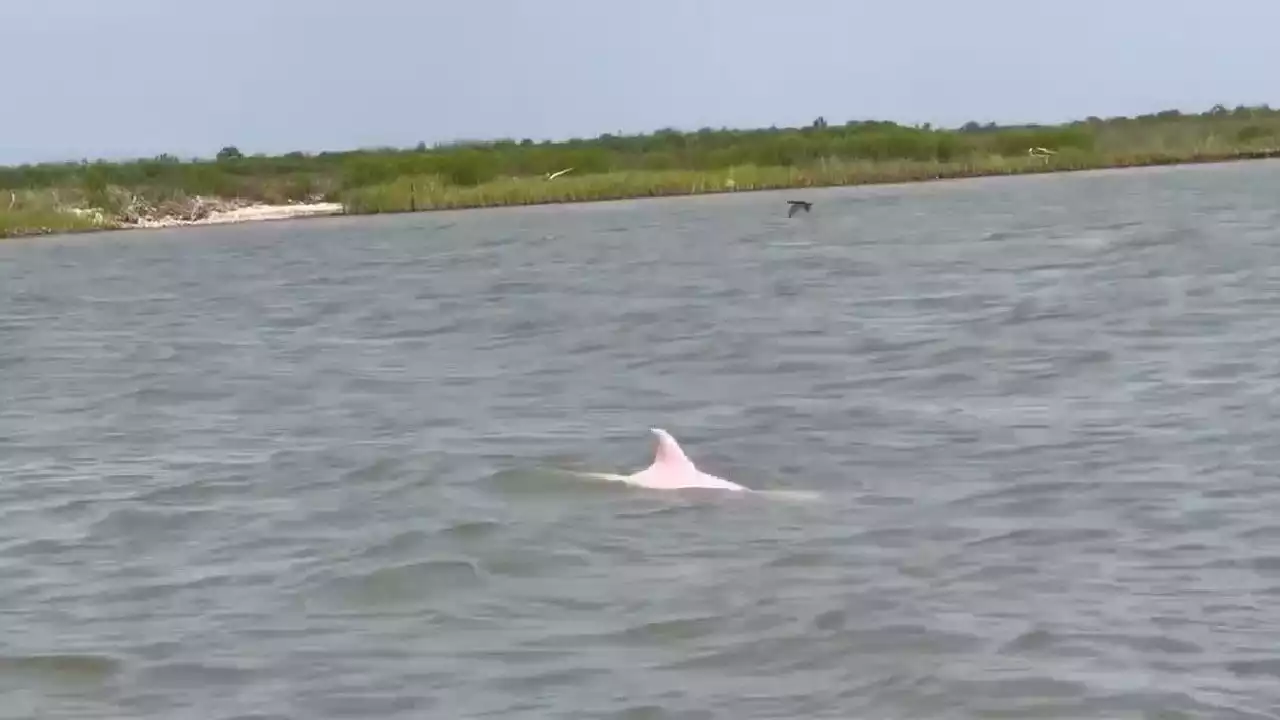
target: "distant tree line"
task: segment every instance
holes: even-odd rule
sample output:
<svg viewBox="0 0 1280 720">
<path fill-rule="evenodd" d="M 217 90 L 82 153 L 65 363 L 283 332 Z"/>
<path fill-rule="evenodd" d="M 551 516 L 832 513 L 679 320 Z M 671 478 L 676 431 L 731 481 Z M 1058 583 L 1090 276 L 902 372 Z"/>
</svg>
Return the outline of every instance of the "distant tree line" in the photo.
<svg viewBox="0 0 1280 720">
<path fill-rule="evenodd" d="M 126 162 L 49 163 L 0 168 L 0 189 L 76 188 L 92 194 L 110 186 L 149 191 L 244 197 L 274 202 L 338 197 L 343 191 L 384 184 L 406 176 L 432 176 L 457 187 L 470 187 L 509 177 L 545 176 L 571 167 L 574 175 L 635 171 L 714 170 L 740 166 L 803 167 L 830 160 L 957 162 L 972 158 L 1026 156 L 1031 148 L 1044 148 L 1058 154 L 1108 154 L 1192 148 L 1209 143 L 1252 149 L 1280 145 L 1280 112 L 1264 105 L 1229 108 L 1219 105 L 1202 113 L 1185 114 L 1174 110 L 1135 117 L 1090 118 L 1060 125 L 1001 126 L 971 122 L 952 130 L 868 120 L 831 125 L 823 117 L 804 127 L 736 130 L 704 128 L 690 133 L 669 129 L 638 135 L 603 134 L 596 138 L 559 141 L 512 140 L 473 141 L 403 149 L 378 148 L 313 154 L 294 152 L 280 156 L 246 155 L 233 146 L 224 147 L 212 160 L 184 160 L 168 155 Z"/>
</svg>

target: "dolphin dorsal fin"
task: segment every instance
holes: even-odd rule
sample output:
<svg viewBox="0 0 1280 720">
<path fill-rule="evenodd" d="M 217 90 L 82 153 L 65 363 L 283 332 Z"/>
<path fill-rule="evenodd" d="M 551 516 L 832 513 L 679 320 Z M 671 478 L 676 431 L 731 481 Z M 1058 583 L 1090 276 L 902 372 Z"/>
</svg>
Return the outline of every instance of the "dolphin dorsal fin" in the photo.
<svg viewBox="0 0 1280 720">
<path fill-rule="evenodd" d="M 657 437 L 657 446 L 654 459 L 654 465 L 680 466 L 693 467 L 693 463 L 685 454 L 675 439 L 666 431 L 660 428 L 651 428 L 651 432 Z"/>
</svg>

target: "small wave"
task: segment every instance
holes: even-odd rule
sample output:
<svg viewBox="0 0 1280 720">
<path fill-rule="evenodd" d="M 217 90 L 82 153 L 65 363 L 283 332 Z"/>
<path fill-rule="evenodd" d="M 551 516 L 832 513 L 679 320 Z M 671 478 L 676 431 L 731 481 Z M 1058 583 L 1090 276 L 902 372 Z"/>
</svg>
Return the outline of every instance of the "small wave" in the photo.
<svg viewBox="0 0 1280 720">
<path fill-rule="evenodd" d="M 415 562 L 329 578 L 315 592 L 316 596 L 346 606 L 365 607 L 397 606 L 405 603 L 414 604 L 445 593 L 476 588 L 484 582 L 485 574 L 474 562 L 464 559 L 439 559 Z"/>
<path fill-rule="evenodd" d="M 690 640 L 713 636 L 724 621 L 723 616 L 713 615 L 676 617 L 639 623 L 607 636 L 613 641 L 629 645 L 663 645 L 686 642 Z"/>
<path fill-rule="evenodd" d="M 98 654 L 33 654 L 29 655 L 0 655 L 0 677 L 24 680 L 50 682 L 57 684 L 101 684 L 119 673 L 123 667 L 123 662 L 117 658 Z"/>
<path fill-rule="evenodd" d="M 1007 484 L 1003 486 L 976 492 L 954 501 L 957 506 L 1004 506 L 1030 502 L 1041 503 L 1076 495 L 1086 490 L 1097 488 L 1099 484 L 1074 480 L 1041 480 Z"/>
<path fill-rule="evenodd" d="M 1263 659 L 1232 661 L 1227 664 L 1227 669 L 1235 675 L 1242 677 L 1262 677 L 1280 680 L 1280 659 L 1272 658 L 1261 658 Z"/>
<path fill-rule="evenodd" d="M 138 507 L 124 507 L 111 510 L 90 527 L 89 534 L 92 539 L 117 538 L 131 538 L 153 542 L 160 538 L 188 534 L 200 521 L 215 519 L 219 514 L 212 510 L 142 508 Z"/>
<path fill-rule="evenodd" d="M 1194 643 L 1168 636 L 1145 633 L 1092 633 L 1078 632 L 1064 633 L 1052 632 L 1042 629 L 1035 629 L 1023 633 L 1005 643 L 1001 649 L 1002 653 L 1017 654 L 1070 654 L 1082 657 L 1095 657 L 1104 653 L 1103 646 L 1135 652 L 1142 655 L 1194 655 L 1205 651 L 1202 647 Z"/>
<path fill-rule="evenodd" d="M 464 540 L 477 540 L 489 538 L 503 526 L 500 522 L 489 520 L 477 520 L 475 521 L 463 521 L 452 524 L 438 531 L 439 535 Z"/>
<path fill-rule="evenodd" d="M 624 647 L 641 648 L 683 647 L 691 641 L 713 637 L 722 630 L 727 618 L 721 615 L 692 615 L 688 616 L 675 616 L 659 619 L 640 619 L 625 623 L 621 628 L 548 635 L 537 639 L 533 650 L 545 652 L 565 652 L 564 648 L 601 647 Z"/>
<path fill-rule="evenodd" d="M 186 686 L 206 689 L 211 685 L 221 685 L 229 687 L 241 687 L 253 680 L 263 670 L 259 665 L 251 663 L 240 663 L 201 661 L 199 662 L 166 662 L 144 669 L 140 674 L 143 681 L 173 688 Z"/>
<path fill-rule="evenodd" d="M 348 485 L 354 483 L 369 483 L 395 477 L 404 464 L 400 458 L 379 457 L 364 465 L 342 473 L 340 483 L 342 485 Z"/>
<path fill-rule="evenodd" d="M 1039 527 L 1035 528 L 1021 528 L 984 536 L 964 542 L 964 547 L 968 553 L 986 550 L 991 546 L 1000 546 L 1005 545 L 1018 548 L 1086 546 L 1092 542 L 1102 542 L 1112 540 L 1115 532 L 1109 528 L 1096 528 L 1084 527 L 1058 528 Z"/>
<path fill-rule="evenodd" d="M 592 679 L 609 675 L 609 672 L 601 669 L 578 666 L 538 671 L 530 674 L 521 674 L 496 679 L 495 684 L 507 692 L 526 693 L 547 692 L 562 689 L 570 691 L 573 686 L 581 687 L 583 683 Z"/>
<path fill-rule="evenodd" d="M 431 534 L 421 530 L 410 530 L 395 533 L 372 542 L 355 555 L 355 559 L 371 559 L 369 560 L 409 557 L 430 546 Z"/>
<path fill-rule="evenodd" d="M 514 578 L 535 578 L 555 575 L 558 570 L 566 567 L 578 573 L 590 566 L 589 560 L 582 554 L 575 551 L 542 549 L 535 551 L 524 549 L 508 549 L 497 556 L 488 558 L 483 562 L 483 566 L 490 575 Z"/>
<path fill-rule="evenodd" d="M 829 551 L 817 550 L 804 550 L 800 551 L 791 551 L 771 559 L 766 562 L 765 566 L 769 568 L 824 568 L 831 567 L 834 561 L 833 553 Z"/>
<path fill-rule="evenodd" d="M 177 483 L 142 491 L 134 498 L 142 504 L 173 508 L 182 508 L 214 502 L 220 499 L 241 497 L 250 483 L 248 474 L 240 474 L 235 476 L 222 479 L 214 479 L 203 476 L 191 481 Z M 153 481 L 153 478 L 147 477 L 139 480 Z"/>
</svg>

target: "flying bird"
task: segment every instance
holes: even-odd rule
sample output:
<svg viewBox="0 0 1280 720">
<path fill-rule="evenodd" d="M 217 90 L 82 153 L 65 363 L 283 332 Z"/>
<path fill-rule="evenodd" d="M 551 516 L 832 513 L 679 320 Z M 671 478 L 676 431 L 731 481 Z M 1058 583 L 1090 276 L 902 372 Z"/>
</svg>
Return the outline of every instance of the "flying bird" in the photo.
<svg viewBox="0 0 1280 720">
<path fill-rule="evenodd" d="M 789 200 L 787 201 L 790 206 L 788 210 L 788 218 L 793 217 L 802 208 L 806 213 L 811 211 L 812 203 L 805 201 Z"/>
</svg>

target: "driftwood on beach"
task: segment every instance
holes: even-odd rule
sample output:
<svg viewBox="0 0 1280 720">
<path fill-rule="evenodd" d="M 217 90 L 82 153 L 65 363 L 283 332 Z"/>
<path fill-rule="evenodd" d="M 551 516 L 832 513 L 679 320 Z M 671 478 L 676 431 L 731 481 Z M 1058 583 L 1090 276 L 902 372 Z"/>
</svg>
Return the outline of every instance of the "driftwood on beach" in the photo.
<svg viewBox="0 0 1280 720">
<path fill-rule="evenodd" d="M 99 194 L 100 205 L 90 202 L 90 198 L 74 193 L 60 193 L 56 190 L 40 191 L 10 191 L 8 201 L 0 200 L 0 238 L 98 230 L 154 228 L 234 223 L 343 214 L 343 204 L 331 202 L 315 202 L 272 204 L 240 198 L 222 198 L 202 196 L 177 196 L 158 201 L 112 188 L 112 192 Z"/>
<path fill-rule="evenodd" d="M 120 227 L 146 228 L 217 224 L 341 214 L 344 207 L 339 203 L 294 203 L 279 205 L 272 205 L 240 199 L 209 198 L 197 196 L 184 202 L 167 202 L 154 207 L 140 201 L 131 205 L 119 217 Z"/>
</svg>

